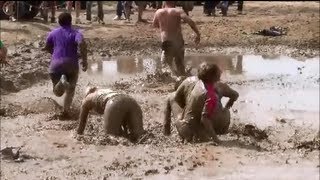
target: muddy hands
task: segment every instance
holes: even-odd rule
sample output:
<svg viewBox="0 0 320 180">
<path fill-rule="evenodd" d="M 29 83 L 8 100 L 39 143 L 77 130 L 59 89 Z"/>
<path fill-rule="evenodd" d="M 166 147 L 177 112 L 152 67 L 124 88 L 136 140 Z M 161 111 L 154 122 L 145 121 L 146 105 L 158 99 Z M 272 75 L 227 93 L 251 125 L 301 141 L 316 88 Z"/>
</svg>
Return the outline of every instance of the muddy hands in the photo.
<svg viewBox="0 0 320 180">
<path fill-rule="evenodd" d="M 9 65 L 10 67 L 10 65 L 7 61 L 3 60 L 0 60 L 0 66 L 1 68 L 6 66 Z"/>
</svg>

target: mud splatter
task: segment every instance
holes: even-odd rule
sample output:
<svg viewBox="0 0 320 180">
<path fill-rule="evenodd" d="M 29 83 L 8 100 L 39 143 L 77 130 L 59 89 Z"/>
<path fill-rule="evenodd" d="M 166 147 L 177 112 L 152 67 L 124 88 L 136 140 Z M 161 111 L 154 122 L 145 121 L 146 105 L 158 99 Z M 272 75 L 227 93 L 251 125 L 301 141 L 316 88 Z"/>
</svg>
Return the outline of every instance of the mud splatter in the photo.
<svg viewBox="0 0 320 180">
<path fill-rule="evenodd" d="M 238 135 L 254 137 L 253 138 L 258 141 L 266 140 L 268 137 L 267 132 L 265 130 L 261 130 L 259 129 L 255 126 L 251 124 L 238 124 L 240 125 L 235 125 L 230 128 L 230 133 Z"/>
</svg>

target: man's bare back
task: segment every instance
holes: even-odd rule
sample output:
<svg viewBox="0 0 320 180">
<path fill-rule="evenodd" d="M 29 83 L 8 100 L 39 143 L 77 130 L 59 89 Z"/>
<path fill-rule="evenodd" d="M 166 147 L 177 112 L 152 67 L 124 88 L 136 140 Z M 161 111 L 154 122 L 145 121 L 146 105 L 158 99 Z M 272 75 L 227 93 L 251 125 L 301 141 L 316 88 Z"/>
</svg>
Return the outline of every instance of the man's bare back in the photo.
<svg viewBox="0 0 320 180">
<path fill-rule="evenodd" d="M 155 15 L 154 26 L 159 28 L 160 30 L 161 36 L 161 40 L 162 42 L 167 41 L 176 41 L 183 40 L 181 29 L 181 13 L 183 12 L 178 9 L 174 8 L 164 8 L 157 10 L 157 11 Z"/>
<path fill-rule="evenodd" d="M 161 38 L 162 42 L 167 41 L 174 41 L 174 42 L 183 40 L 183 38 L 181 28 L 181 20 L 183 20 L 190 25 L 190 27 L 194 30 L 197 35 L 195 42 L 198 44 L 200 40 L 200 34 L 195 24 L 191 18 L 189 17 L 181 10 L 171 6 L 170 5 L 165 5 L 165 7 L 156 11 L 153 22 L 153 26 L 159 28 L 161 33 Z"/>
<path fill-rule="evenodd" d="M 181 10 L 175 8 L 175 5 L 173 1 L 164 1 L 164 8 L 157 10 L 154 16 L 153 26 L 160 29 L 161 41 L 162 41 L 161 50 L 162 48 L 161 62 L 168 64 L 171 70 L 177 75 L 184 75 L 186 74 L 184 62 L 184 42 L 182 33 L 181 28 L 181 20 L 189 24 L 189 25 L 193 30 L 196 34 L 195 42 L 197 45 L 200 41 L 200 34 L 193 20 L 188 16 Z M 176 71 L 173 67 L 173 61 L 176 65 Z"/>
</svg>

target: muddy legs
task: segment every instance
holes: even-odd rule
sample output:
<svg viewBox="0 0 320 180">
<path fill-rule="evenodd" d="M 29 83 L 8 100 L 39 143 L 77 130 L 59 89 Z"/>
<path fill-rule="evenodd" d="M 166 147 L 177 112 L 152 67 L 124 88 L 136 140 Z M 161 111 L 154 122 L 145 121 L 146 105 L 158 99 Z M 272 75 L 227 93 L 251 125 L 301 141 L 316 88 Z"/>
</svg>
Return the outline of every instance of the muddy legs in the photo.
<svg viewBox="0 0 320 180">
<path fill-rule="evenodd" d="M 216 118 L 212 119 L 212 123 L 215 130 L 218 135 L 219 133 L 219 135 L 228 133 L 228 131 L 230 124 L 230 111 L 227 109 L 221 109 L 223 110 L 219 110 L 215 115 L 215 117 Z"/>
<path fill-rule="evenodd" d="M 65 92 L 66 94 L 64 100 L 64 113 L 65 113 L 69 112 L 72 101 L 74 96 L 76 83 L 77 83 L 78 76 L 78 72 L 74 72 L 76 73 L 66 74 L 68 75 L 62 74 L 63 75 L 56 73 L 50 73 L 51 78 L 53 83 L 53 92 L 57 97 L 61 97 Z"/>
<path fill-rule="evenodd" d="M 118 136 L 125 135 L 127 127 L 130 133 L 130 138 L 135 141 L 144 133 L 143 126 L 143 120 L 142 111 L 140 107 L 135 100 L 130 97 L 120 95 L 109 100 L 105 106 L 104 117 L 104 127 L 106 134 L 110 134 Z"/>
<path fill-rule="evenodd" d="M 176 47 L 170 42 L 163 42 L 162 49 L 161 60 L 161 64 L 167 64 L 173 74 L 178 76 L 182 76 L 186 75 L 186 72 L 184 62 L 184 47 Z M 173 63 L 174 61 L 176 68 L 174 68 Z"/>
<path fill-rule="evenodd" d="M 50 8 L 51 14 L 51 23 L 55 23 L 55 19 L 56 5 L 56 1 L 43 1 L 42 5 L 43 9 L 41 10 L 41 14 L 43 18 L 46 22 L 48 22 L 48 18 L 49 10 Z"/>
<path fill-rule="evenodd" d="M 178 120 L 175 124 L 179 135 L 183 140 L 184 141 L 191 142 L 193 139 L 194 135 L 193 131 L 189 126 L 187 123 L 183 122 L 183 120 Z"/>
<path fill-rule="evenodd" d="M 171 94 L 170 94 L 168 98 L 166 100 L 164 109 L 163 114 L 164 119 L 163 122 L 164 120 L 164 124 L 163 131 L 164 135 L 170 135 L 171 133 L 171 110 L 172 112 L 171 102 L 172 102 L 174 98 L 175 92 Z"/>
</svg>

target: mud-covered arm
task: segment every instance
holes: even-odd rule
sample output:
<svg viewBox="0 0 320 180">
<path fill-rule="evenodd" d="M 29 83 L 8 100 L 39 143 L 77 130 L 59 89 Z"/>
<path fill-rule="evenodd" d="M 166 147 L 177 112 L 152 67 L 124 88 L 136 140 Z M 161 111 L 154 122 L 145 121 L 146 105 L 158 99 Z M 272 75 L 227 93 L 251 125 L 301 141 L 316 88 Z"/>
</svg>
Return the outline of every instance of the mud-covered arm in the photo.
<svg viewBox="0 0 320 180">
<path fill-rule="evenodd" d="M 220 89 L 221 87 L 222 94 L 224 97 L 228 97 L 229 99 L 225 106 L 226 109 L 230 109 L 233 105 L 236 100 L 238 99 L 239 95 L 239 93 L 231 88 L 230 87 L 230 86 L 224 83 L 219 83 Z"/>
<path fill-rule="evenodd" d="M 171 117 L 172 107 L 171 107 L 174 101 L 175 93 L 174 91 L 173 93 L 169 94 L 168 98 L 166 100 L 164 110 L 164 120 L 163 124 L 164 122 L 163 133 L 166 135 L 170 135 L 171 133 Z"/>
<path fill-rule="evenodd" d="M 157 10 L 154 16 L 152 26 L 155 28 L 159 28 L 160 26 L 159 25 L 158 12 Z"/>
<path fill-rule="evenodd" d="M 175 100 L 180 107 L 181 108 L 183 109 L 184 108 L 186 104 L 185 103 L 185 82 L 182 82 L 176 91 L 174 97 L 174 102 Z"/>
<path fill-rule="evenodd" d="M 87 43 L 82 34 L 83 33 L 78 32 L 76 36 L 75 40 L 77 44 L 77 53 L 80 54 L 81 58 L 81 64 L 83 68 L 83 71 L 86 71 L 87 69 L 88 64 L 87 61 Z"/>
<path fill-rule="evenodd" d="M 93 107 L 92 100 L 92 96 L 88 95 L 84 100 L 82 103 L 80 111 L 80 117 L 79 124 L 77 132 L 77 134 L 83 134 L 86 124 L 89 112 Z"/>
<path fill-rule="evenodd" d="M 216 132 L 215 131 L 213 126 L 212 125 L 211 121 L 209 117 L 209 113 L 207 107 L 208 107 L 209 99 L 206 94 L 203 94 L 200 98 L 205 102 L 202 110 L 201 119 L 201 124 L 202 122 L 204 126 L 206 131 L 208 132 L 213 139 L 214 142 L 219 143 L 221 142 L 217 136 Z"/>
<path fill-rule="evenodd" d="M 54 44 L 53 40 L 53 36 L 52 33 L 49 33 L 49 34 L 46 40 L 45 47 L 44 46 L 43 50 L 46 51 L 51 54 L 53 53 Z"/>
<path fill-rule="evenodd" d="M 181 12 L 181 19 L 188 24 L 189 24 L 189 25 L 196 34 L 197 35 L 197 39 L 198 37 L 200 42 L 200 33 L 194 21 L 186 14 L 182 11 Z"/>
</svg>

